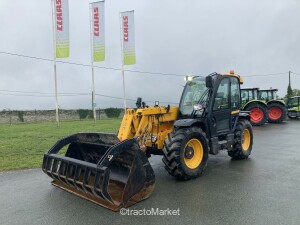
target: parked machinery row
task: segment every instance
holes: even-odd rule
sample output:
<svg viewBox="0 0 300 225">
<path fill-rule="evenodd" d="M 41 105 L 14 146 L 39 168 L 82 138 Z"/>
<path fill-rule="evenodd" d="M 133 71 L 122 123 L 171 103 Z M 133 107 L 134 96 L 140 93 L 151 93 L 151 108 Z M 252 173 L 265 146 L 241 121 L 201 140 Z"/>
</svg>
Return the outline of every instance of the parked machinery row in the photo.
<svg viewBox="0 0 300 225">
<path fill-rule="evenodd" d="M 288 108 L 286 103 L 283 99 L 279 99 L 276 94 L 279 89 L 271 89 L 261 90 L 258 88 L 245 88 L 241 90 L 242 106 L 242 110 L 250 111 L 251 119 L 251 124 L 255 126 L 261 126 L 267 122 L 272 123 L 281 123 L 286 119 Z"/>
</svg>

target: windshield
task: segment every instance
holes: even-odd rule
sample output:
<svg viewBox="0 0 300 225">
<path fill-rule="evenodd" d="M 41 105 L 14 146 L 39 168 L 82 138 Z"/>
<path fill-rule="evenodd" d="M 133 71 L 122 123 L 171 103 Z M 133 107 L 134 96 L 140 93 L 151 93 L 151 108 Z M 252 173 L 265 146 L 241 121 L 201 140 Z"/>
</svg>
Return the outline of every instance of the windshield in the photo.
<svg viewBox="0 0 300 225">
<path fill-rule="evenodd" d="M 205 77 L 198 77 L 196 78 L 195 78 L 191 81 L 187 82 L 181 101 L 180 108 L 180 113 L 183 115 L 188 115 L 188 116 L 192 114 L 194 107 L 194 105 L 199 104 L 200 100 L 205 102 L 208 95 L 204 96 L 207 92 L 207 88 L 205 82 Z M 205 97 L 204 98 L 204 99 L 201 98 Z"/>
</svg>

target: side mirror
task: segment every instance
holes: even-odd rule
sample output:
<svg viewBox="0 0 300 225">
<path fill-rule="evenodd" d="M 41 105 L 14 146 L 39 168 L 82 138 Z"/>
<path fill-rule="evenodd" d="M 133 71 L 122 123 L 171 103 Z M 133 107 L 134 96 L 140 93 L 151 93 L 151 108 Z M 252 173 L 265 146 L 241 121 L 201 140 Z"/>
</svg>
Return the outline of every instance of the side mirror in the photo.
<svg viewBox="0 0 300 225">
<path fill-rule="evenodd" d="M 141 108 L 142 104 L 142 98 L 140 97 L 138 97 L 136 102 L 136 106 L 137 108 Z"/>
<path fill-rule="evenodd" d="M 206 79 L 206 86 L 208 89 L 212 89 L 213 87 L 213 81 L 211 76 L 207 76 Z"/>
<path fill-rule="evenodd" d="M 205 107 L 203 105 L 199 104 L 195 104 L 193 107 L 193 109 L 196 111 L 201 110 Z"/>
</svg>

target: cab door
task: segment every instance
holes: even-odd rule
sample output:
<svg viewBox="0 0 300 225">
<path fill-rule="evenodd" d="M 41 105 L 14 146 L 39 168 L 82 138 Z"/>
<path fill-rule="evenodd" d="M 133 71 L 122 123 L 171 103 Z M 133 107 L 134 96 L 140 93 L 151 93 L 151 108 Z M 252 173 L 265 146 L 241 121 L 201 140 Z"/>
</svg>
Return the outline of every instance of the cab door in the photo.
<svg viewBox="0 0 300 225">
<path fill-rule="evenodd" d="M 217 91 L 214 96 L 214 98 L 212 104 L 212 110 L 210 120 L 210 125 L 211 133 L 212 137 L 217 136 L 223 133 L 228 133 L 231 128 L 230 127 L 231 114 L 230 103 L 230 78 L 228 77 L 224 77 L 220 82 Z"/>
<path fill-rule="evenodd" d="M 241 97 L 240 84 L 238 78 L 234 77 L 231 77 L 230 80 L 230 100 L 231 116 L 231 120 L 230 129 L 232 130 L 234 127 L 236 121 L 237 121 L 242 104 L 241 103 Z M 250 91 L 253 92 L 253 91 L 254 90 Z"/>
<path fill-rule="evenodd" d="M 240 111 L 241 103 L 240 86 L 238 78 L 234 77 L 224 77 L 220 82 L 217 90 L 214 96 L 214 99 L 212 103 L 212 110 L 210 120 L 210 126 L 212 138 L 218 136 L 222 134 L 226 134 L 232 130 L 234 126 L 235 122 L 238 117 Z"/>
</svg>

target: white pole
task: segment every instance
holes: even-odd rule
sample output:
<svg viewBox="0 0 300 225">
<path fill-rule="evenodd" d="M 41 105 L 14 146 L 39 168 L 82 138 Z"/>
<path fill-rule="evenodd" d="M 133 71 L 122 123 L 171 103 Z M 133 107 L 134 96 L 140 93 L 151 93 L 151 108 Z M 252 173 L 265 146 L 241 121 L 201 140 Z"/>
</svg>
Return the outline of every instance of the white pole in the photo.
<svg viewBox="0 0 300 225">
<path fill-rule="evenodd" d="M 119 13 L 120 21 L 120 36 L 121 48 L 121 52 L 122 66 L 122 70 L 123 86 L 123 91 L 124 107 L 124 113 L 126 114 L 127 107 L 126 104 L 126 97 L 125 86 L 125 82 L 124 65 L 124 55 L 123 50 L 124 52 L 123 41 L 123 31 L 121 12 Z"/>
<path fill-rule="evenodd" d="M 57 84 L 57 78 L 56 61 L 56 45 L 55 28 L 55 17 L 54 4 L 54 0 L 51 1 L 52 11 L 52 22 L 53 38 L 54 56 L 54 74 L 55 86 L 55 90 L 56 108 L 56 116 L 57 128 L 61 127 L 60 126 L 60 124 L 58 112 L 58 105 Z"/>
<path fill-rule="evenodd" d="M 90 2 L 90 8 L 89 6 L 90 14 L 90 31 L 91 53 L 91 61 L 92 77 L 92 104 L 93 114 L 94 124 L 96 124 L 96 111 L 95 106 L 96 102 L 95 97 L 95 93 L 94 76 L 94 66 L 93 49 L 93 31 L 92 26 L 93 28 L 92 21 L 92 5 Z"/>
</svg>

